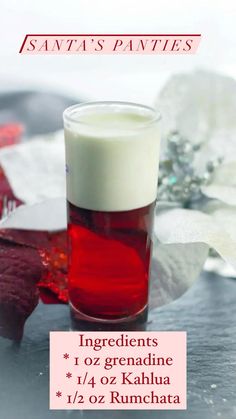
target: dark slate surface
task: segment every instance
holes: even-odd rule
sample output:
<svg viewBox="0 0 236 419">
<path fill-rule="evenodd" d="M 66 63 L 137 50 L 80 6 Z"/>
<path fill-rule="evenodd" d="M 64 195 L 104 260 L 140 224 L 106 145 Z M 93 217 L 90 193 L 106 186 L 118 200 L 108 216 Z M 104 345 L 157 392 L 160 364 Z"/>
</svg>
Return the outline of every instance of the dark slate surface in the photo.
<svg viewBox="0 0 236 419">
<path fill-rule="evenodd" d="M 24 134 L 25 138 L 34 135 L 40 135 L 55 131 L 63 128 L 62 114 L 65 108 L 79 102 L 57 94 L 51 93 L 31 91 L 23 91 L 21 92 L 16 92 L 0 94 L 0 124 L 16 122 L 23 124 L 24 128 Z"/>
<path fill-rule="evenodd" d="M 26 324 L 24 339 L 19 347 L 4 339 L 0 339 L 0 369 L 1 373 L 0 388 L 0 419 L 21 419 L 66 418 L 111 419 L 141 418 L 180 419 L 211 419 L 215 418 L 236 419 L 236 286 L 236 281 L 204 274 L 187 293 L 178 300 L 164 307 L 157 309 L 150 313 L 147 328 L 151 330 L 186 330 L 188 334 L 188 411 L 56 411 L 48 411 L 48 374 L 49 362 L 48 331 L 53 330 L 70 330 L 70 320 L 68 307 L 61 305 L 47 305 L 40 304 Z"/>
</svg>

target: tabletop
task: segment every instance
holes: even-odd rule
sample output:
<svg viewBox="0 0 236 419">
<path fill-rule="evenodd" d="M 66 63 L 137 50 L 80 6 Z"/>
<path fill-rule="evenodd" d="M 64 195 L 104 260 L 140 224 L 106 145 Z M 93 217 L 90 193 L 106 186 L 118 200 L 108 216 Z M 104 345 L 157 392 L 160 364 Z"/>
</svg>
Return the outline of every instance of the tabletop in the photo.
<svg viewBox="0 0 236 419">
<path fill-rule="evenodd" d="M 58 330 L 70 330 L 71 325 L 70 320 L 69 309 L 67 305 L 48 305 L 40 304 L 26 323 L 24 337 L 20 345 L 15 344 L 6 339 L 0 338 L 0 369 L 1 373 L 0 388 L 0 419 L 15 419 L 70 418 L 98 419 L 102 418 L 121 419 L 131 418 L 140 419 L 145 415 L 148 419 L 156 418 L 165 419 L 196 419 L 211 419 L 215 418 L 232 419 L 236 418 L 236 322 L 236 281 L 204 272 L 189 291 L 179 299 L 167 305 L 150 312 L 146 329 L 158 331 L 164 330 L 187 331 L 188 351 L 188 374 L 187 387 L 188 407 L 187 411 L 97 411 L 50 411 L 48 407 L 49 379 L 49 331 Z"/>
</svg>

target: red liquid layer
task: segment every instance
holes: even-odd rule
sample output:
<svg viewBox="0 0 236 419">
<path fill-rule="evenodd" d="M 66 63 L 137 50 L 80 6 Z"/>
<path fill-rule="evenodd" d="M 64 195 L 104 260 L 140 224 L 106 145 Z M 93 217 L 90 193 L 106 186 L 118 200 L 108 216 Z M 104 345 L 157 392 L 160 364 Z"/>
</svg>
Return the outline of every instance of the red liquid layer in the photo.
<svg viewBox="0 0 236 419">
<path fill-rule="evenodd" d="M 85 315 L 100 319 L 114 320 L 135 315 L 147 306 L 148 295 L 148 284 L 151 244 L 150 234 L 152 227 L 154 208 L 154 203 L 142 208 L 129 211 L 115 212 L 105 212 L 82 209 L 68 203 L 69 264 L 68 286 L 70 301 L 74 308 Z"/>
</svg>

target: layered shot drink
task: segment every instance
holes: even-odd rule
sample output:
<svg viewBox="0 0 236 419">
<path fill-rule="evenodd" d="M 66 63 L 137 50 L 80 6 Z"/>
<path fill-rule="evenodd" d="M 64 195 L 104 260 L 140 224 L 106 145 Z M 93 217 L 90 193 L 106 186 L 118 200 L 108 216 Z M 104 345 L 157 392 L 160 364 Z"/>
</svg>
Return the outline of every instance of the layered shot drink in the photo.
<svg viewBox="0 0 236 419">
<path fill-rule="evenodd" d="M 159 115 L 151 108 L 131 103 L 115 102 L 96 102 L 69 107 L 64 113 L 68 214 L 69 259 L 68 274 L 68 288 L 71 307 L 77 317 L 86 320 L 108 322 L 128 321 L 142 313 L 147 307 L 152 228 L 157 188 L 160 137 L 159 128 Z"/>
</svg>

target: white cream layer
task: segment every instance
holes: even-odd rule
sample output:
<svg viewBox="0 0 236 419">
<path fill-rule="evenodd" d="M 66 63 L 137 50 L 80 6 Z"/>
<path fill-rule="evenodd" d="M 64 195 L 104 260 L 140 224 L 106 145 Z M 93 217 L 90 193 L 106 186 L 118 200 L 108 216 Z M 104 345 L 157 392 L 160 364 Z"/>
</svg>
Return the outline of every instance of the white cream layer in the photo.
<svg viewBox="0 0 236 419">
<path fill-rule="evenodd" d="M 160 140 L 159 123 L 150 123 L 150 116 L 132 113 L 122 113 L 108 112 L 100 114 L 93 112 L 80 115 L 79 119 L 80 123 L 66 122 L 65 127 L 65 138 L 67 173 L 67 198 L 73 204 L 82 208 L 101 211 L 121 211 L 130 210 L 146 206 L 156 199 Z"/>
</svg>

